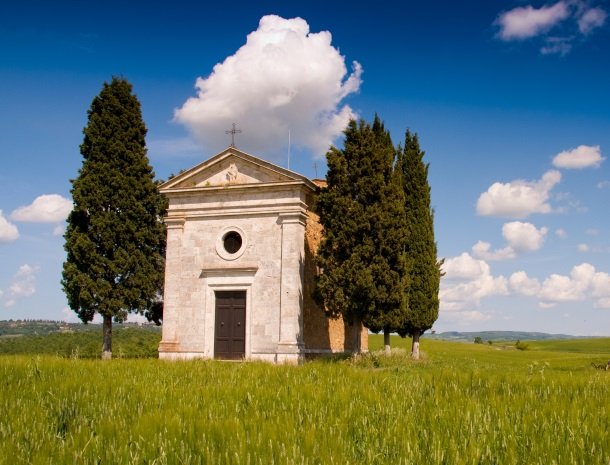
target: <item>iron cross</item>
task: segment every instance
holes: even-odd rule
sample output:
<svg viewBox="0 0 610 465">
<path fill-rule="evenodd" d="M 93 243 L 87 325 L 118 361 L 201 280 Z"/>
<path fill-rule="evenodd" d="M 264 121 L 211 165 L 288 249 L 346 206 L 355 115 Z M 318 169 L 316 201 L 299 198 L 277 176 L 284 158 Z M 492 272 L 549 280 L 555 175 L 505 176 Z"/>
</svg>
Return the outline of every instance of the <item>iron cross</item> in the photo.
<svg viewBox="0 0 610 465">
<path fill-rule="evenodd" d="M 240 130 L 236 129 L 236 123 L 234 123 L 232 124 L 232 128 L 231 130 L 227 130 L 226 129 L 225 134 L 231 134 L 231 143 L 230 147 L 235 147 L 235 134 L 243 132 Z"/>
</svg>

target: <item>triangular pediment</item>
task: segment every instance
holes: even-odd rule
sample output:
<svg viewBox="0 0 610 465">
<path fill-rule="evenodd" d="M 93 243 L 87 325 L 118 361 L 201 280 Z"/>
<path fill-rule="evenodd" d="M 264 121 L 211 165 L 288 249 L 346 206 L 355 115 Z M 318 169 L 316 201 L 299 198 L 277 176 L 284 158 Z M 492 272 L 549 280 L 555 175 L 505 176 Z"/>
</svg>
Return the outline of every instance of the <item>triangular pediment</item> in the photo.
<svg viewBox="0 0 610 465">
<path fill-rule="evenodd" d="M 222 152 L 188 170 L 183 172 L 161 185 L 161 190 L 174 189 L 185 189 L 211 187 L 223 187 L 235 185 L 248 185 L 292 182 L 297 181 L 304 182 L 309 185 L 313 186 L 312 182 L 304 176 L 238 150 L 232 146 Z"/>
</svg>

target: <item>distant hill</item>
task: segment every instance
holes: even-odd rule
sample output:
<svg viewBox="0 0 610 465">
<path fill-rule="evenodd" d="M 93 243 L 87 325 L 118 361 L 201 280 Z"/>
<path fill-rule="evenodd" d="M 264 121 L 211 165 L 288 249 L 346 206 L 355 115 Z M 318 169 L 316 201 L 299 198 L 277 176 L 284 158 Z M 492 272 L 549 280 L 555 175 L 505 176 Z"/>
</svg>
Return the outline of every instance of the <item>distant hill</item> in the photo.
<svg viewBox="0 0 610 465">
<path fill-rule="evenodd" d="M 537 332 L 509 331 L 490 331 L 468 332 L 461 332 L 451 331 L 449 332 L 436 333 L 432 334 L 426 333 L 425 337 L 432 339 L 448 340 L 455 341 L 473 342 L 476 337 L 480 337 L 484 341 L 515 341 L 519 340 L 523 341 L 530 340 L 555 340 L 576 339 L 581 337 L 572 335 L 560 334 L 552 334 Z"/>
</svg>

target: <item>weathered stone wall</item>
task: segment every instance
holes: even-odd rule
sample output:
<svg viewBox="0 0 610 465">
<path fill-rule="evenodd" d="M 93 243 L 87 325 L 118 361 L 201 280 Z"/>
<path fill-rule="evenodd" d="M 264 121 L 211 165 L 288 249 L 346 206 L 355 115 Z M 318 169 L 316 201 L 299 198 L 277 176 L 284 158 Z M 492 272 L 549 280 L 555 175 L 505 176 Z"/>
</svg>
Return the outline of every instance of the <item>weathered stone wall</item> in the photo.
<svg viewBox="0 0 610 465">
<path fill-rule="evenodd" d="M 329 318 L 313 299 L 316 273 L 315 255 L 322 236 L 322 229 L 317 216 L 308 210 L 312 204 L 315 186 L 305 178 L 251 156 L 228 149 L 207 162 L 195 167 L 162 186 L 161 190 L 170 200 L 165 220 L 168 230 L 162 340 L 159 347 L 159 358 L 172 359 L 214 356 L 215 326 L 215 291 L 246 291 L 245 357 L 283 363 L 296 363 L 309 353 L 343 352 L 351 349 L 355 330 L 360 333 L 362 350 L 368 349 L 368 330 L 346 326 L 341 318 Z M 223 236 L 230 231 L 238 233 L 242 239 L 242 246 L 237 252 L 228 253 L 223 245 Z"/>
<path fill-rule="evenodd" d="M 183 193 L 171 196 L 167 217 L 168 231 L 164 326 L 159 352 L 161 358 L 214 357 L 215 290 L 243 290 L 247 292 L 246 325 L 246 357 L 271 361 L 296 362 L 302 355 L 302 264 L 305 224 L 305 194 L 301 185 L 293 184 L 279 188 L 274 186 L 258 186 L 247 189 L 215 188 Z M 230 230 L 238 231 L 244 242 L 239 252 L 230 256 L 223 250 L 222 237 Z"/>
</svg>

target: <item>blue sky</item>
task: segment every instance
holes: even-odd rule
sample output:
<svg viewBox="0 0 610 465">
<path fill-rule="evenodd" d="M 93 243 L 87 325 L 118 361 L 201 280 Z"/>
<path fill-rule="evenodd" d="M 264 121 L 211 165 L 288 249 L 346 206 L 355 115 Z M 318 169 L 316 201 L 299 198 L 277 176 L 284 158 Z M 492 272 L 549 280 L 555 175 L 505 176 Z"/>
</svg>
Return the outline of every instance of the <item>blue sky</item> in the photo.
<svg viewBox="0 0 610 465">
<path fill-rule="evenodd" d="M 128 78 L 142 104 L 151 164 L 160 179 L 189 167 L 224 149 L 230 142 L 224 132 L 234 120 L 242 131 L 236 141 L 239 148 L 287 167 L 288 130 L 291 136 L 291 169 L 311 177 L 325 174 L 324 147 L 331 142 L 341 144 L 340 129 L 350 115 L 370 120 L 377 111 L 399 144 L 407 127 L 418 133 L 429 164 L 439 254 L 446 260 L 437 330 L 512 329 L 588 335 L 610 335 L 610 221 L 606 212 L 610 194 L 610 89 L 610 5 L 608 1 L 563 0 L 547 2 L 507 1 L 478 2 L 366 2 L 233 2 L 229 5 L 177 2 L 107 2 L 97 5 L 87 2 L 31 3 L 4 7 L 0 32 L 0 319 L 19 318 L 73 319 L 60 286 L 65 213 L 70 204 L 70 180 L 76 176 L 82 161 L 79 149 L 90 103 L 113 74 Z"/>
</svg>

